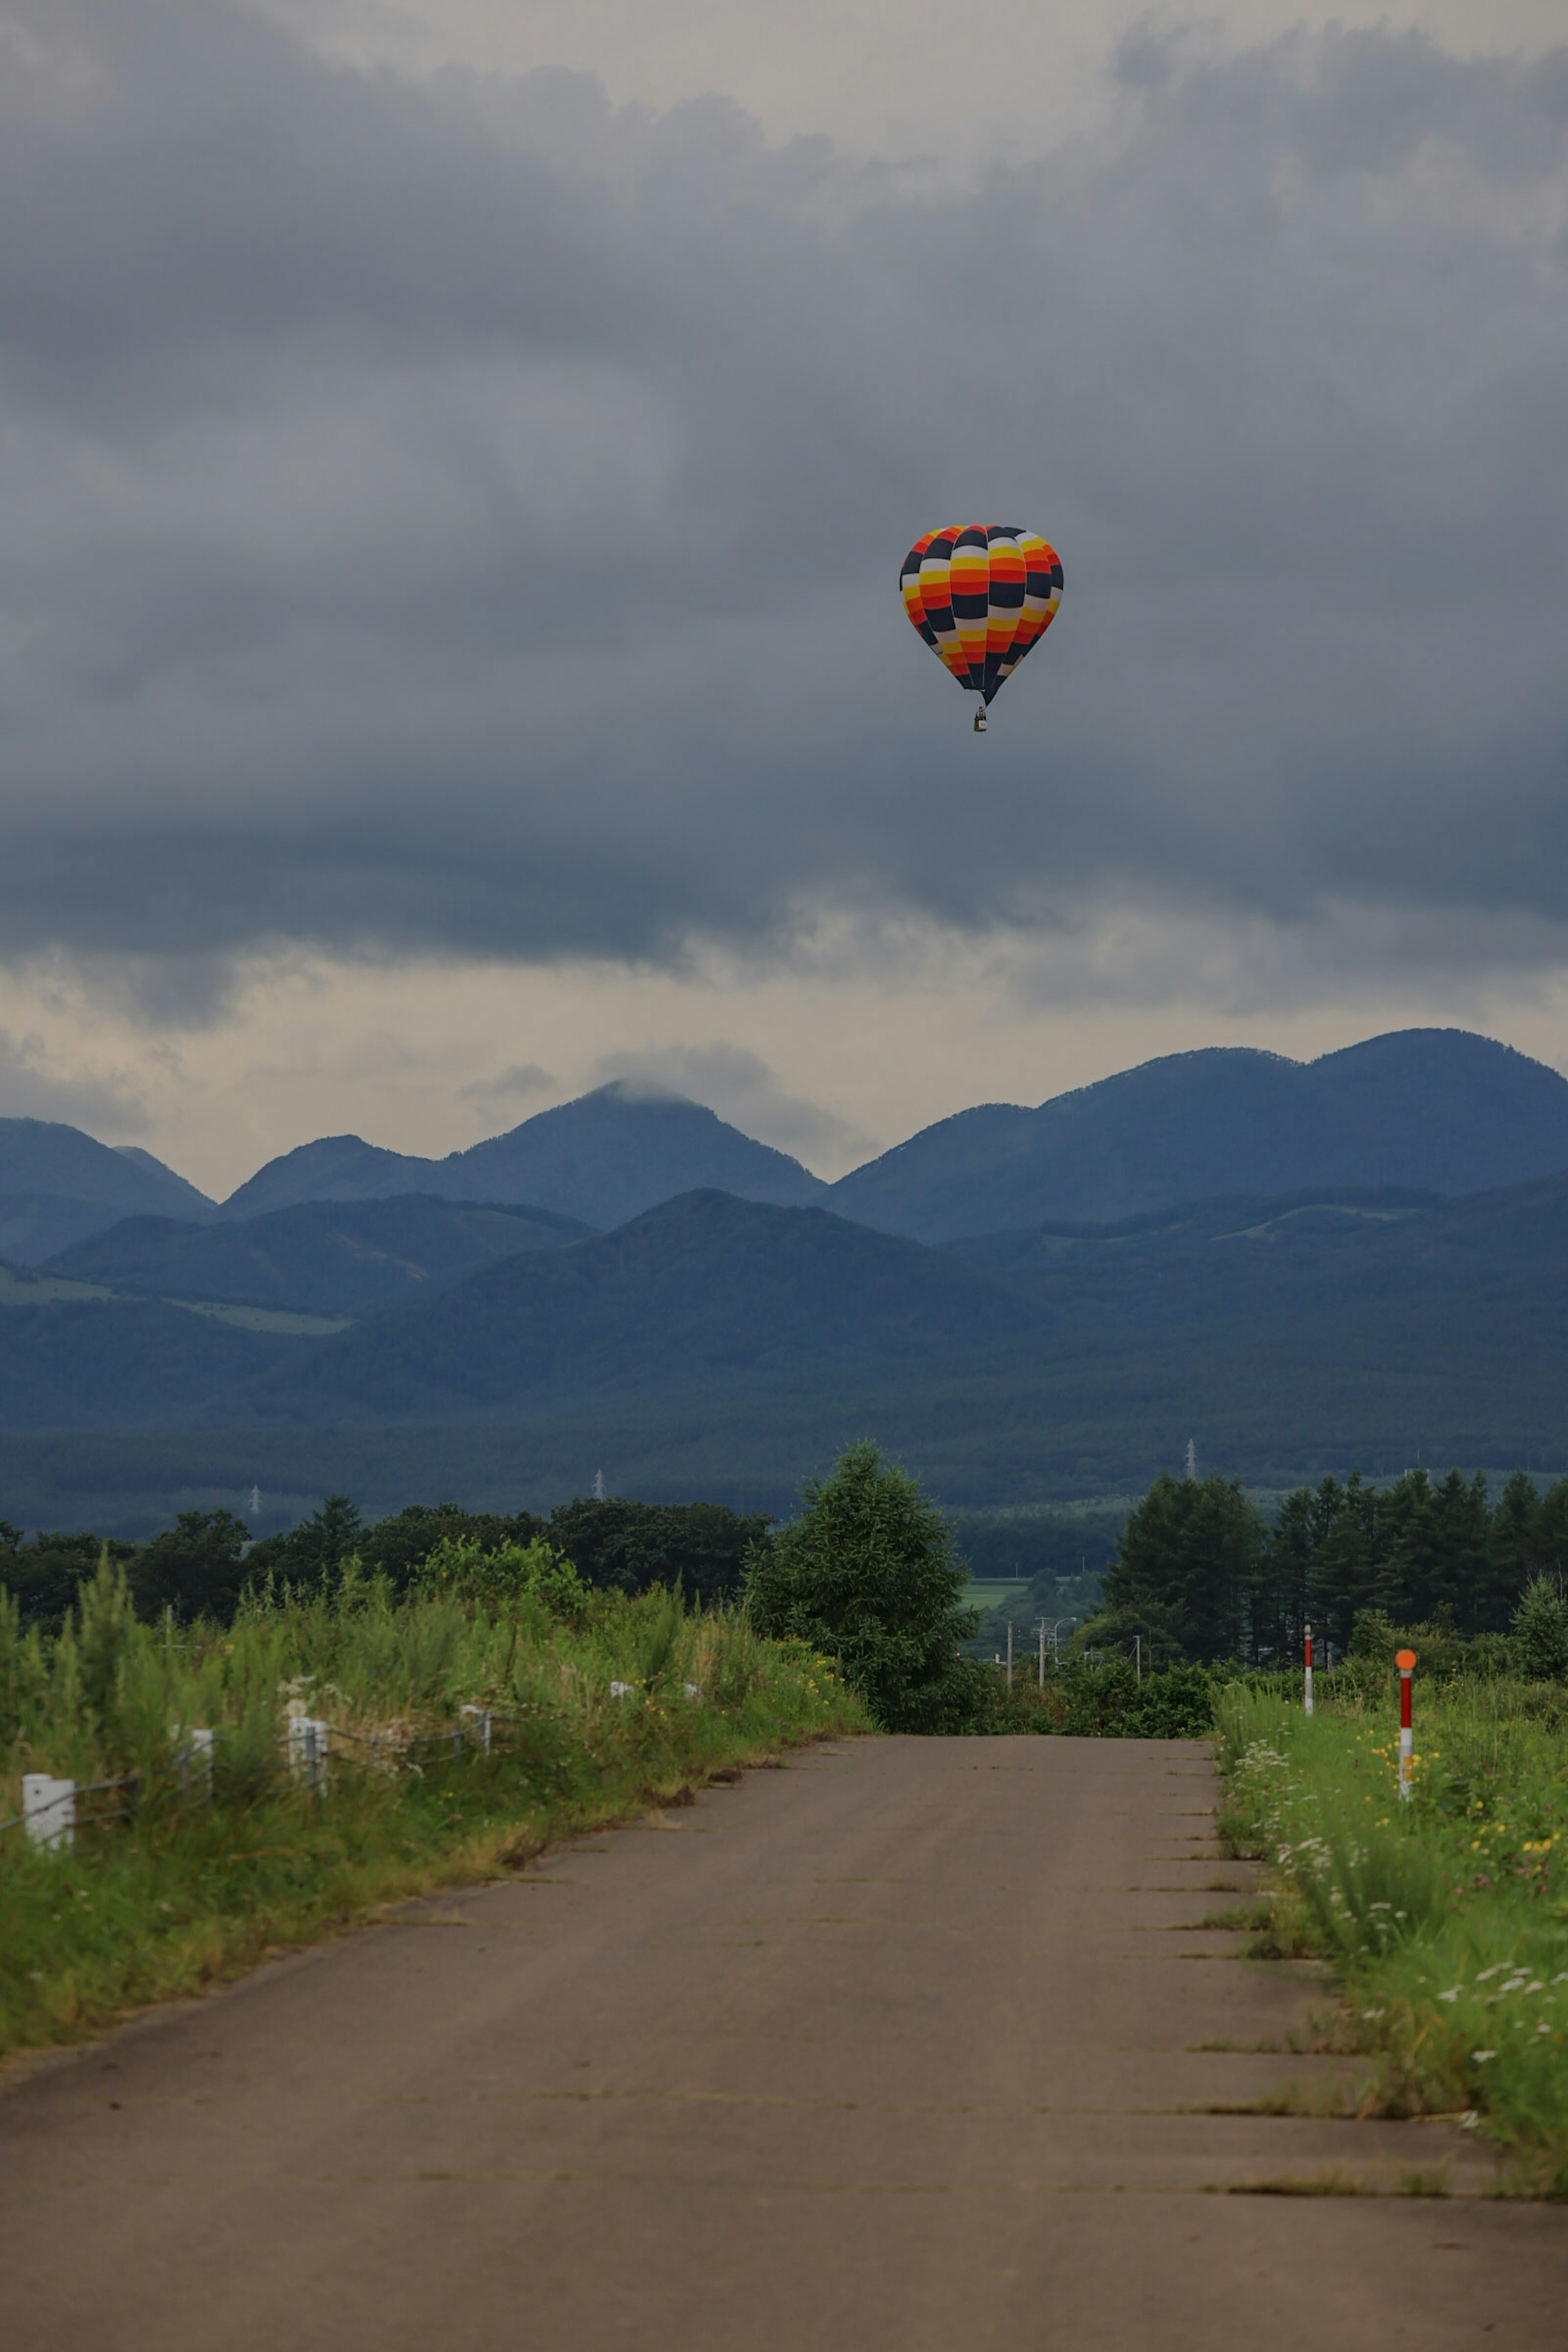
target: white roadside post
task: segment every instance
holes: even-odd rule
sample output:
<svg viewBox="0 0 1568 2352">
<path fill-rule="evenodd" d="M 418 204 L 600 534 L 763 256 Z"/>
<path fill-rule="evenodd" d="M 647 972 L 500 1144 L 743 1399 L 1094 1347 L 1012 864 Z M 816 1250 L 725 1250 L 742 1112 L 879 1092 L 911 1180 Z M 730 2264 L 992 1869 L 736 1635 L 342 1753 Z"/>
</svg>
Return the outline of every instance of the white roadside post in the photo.
<svg viewBox="0 0 1568 2352">
<path fill-rule="evenodd" d="M 74 1843 L 76 1781 L 72 1779 L 36 1773 L 23 1775 L 23 1815 L 26 1835 L 34 1844 L 48 1850 L 58 1850 Z"/>
<path fill-rule="evenodd" d="M 328 1776 L 330 1725 L 325 1721 L 300 1715 L 288 1718 L 288 1756 L 291 1772 L 311 1790 L 324 1790 Z"/>
<path fill-rule="evenodd" d="M 1401 1720 L 1400 1724 L 1398 1795 L 1401 1801 L 1409 1801 L 1413 1796 L 1414 1753 L 1412 1715 L 1412 1680 L 1415 1654 L 1408 1649 L 1402 1649 L 1396 1654 L 1395 1663 L 1400 1677 Z"/>
<path fill-rule="evenodd" d="M 1311 1629 L 1310 1623 L 1304 1627 L 1304 1713 L 1310 1717 L 1314 1712 L 1313 1671 L 1313 1652 Z"/>
<path fill-rule="evenodd" d="M 171 1736 L 176 1742 L 174 1759 L 183 1798 L 189 1802 L 195 1785 L 198 1785 L 202 1798 L 209 1802 L 212 1797 L 215 1751 L 215 1732 L 209 1727 L 184 1727 L 171 1726 Z"/>
</svg>

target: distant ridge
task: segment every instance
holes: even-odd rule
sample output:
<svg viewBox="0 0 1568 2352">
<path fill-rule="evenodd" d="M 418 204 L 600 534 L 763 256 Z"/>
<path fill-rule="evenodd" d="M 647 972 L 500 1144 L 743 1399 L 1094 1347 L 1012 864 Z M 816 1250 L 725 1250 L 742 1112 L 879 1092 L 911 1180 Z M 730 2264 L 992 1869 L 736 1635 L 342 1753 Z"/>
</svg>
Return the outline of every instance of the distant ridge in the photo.
<svg viewBox="0 0 1568 2352">
<path fill-rule="evenodd" d="M 216 1214 L 212 1201 L 140 1147 L 110 1148 L 70 1125 L 28 1118 L 0 1118 L 0 1257 L 34 1264 L 79 1238 L 129 1214 L 162 1214 L 197 1222 Z"/>
<path fill-rule="evenodd" d="M 774 1205 L 801 1206 L 824 1196 L 827 1188 L 795 1160 L 744 1135 L 705 1107 L 679 1096 L 647 1093 L 626 1081 L 615 1081 L 571 1102 L 538 1114 L 510 1132 L 435 1161 L 386 1151 L 352 1136 L 321 1139 L 271 1160 L 222 1204 L 222 1218 L 247 1217 L 310 1200 L 343 1201 L 424 1192 L 447 1199 L 536 1205 L 602 1228 L 616 1225 L 684 1192 L 710 1187 Z"/>
<path fill-rule="evenodd" d="M 0 1195 L 28 1194 L 58 1196 L 117 1206 L 124 1213 L 211 1214 L 214 1204 L 194 1186 L 139 1147 L 110 1148 L 68 1124 L 30 1118 L 0 1118 Z"/>
<path fill-rule="evenodd" d="M 1472 1193 L 1568 1169 L 1568 1079 L 1510 1047 L 1464 1031 L 1425 1029 L 1392 1033 L 1305 1064 L 1248 1048 L 1214 1048 L 1164 1057 L 1048 1101 L 1033 1110 L 1004 1104 L 981 1107 L 939 1122 L 831 1186 L 824 1203 L 859 1222 L 931 1242 L 1021 1228 L 1055 1220 L 1108 1223 L 1209 1196 L 1276 1193 L 1322 1185 L 1416 1188 L 1447 1194 Z"/>
</svg>

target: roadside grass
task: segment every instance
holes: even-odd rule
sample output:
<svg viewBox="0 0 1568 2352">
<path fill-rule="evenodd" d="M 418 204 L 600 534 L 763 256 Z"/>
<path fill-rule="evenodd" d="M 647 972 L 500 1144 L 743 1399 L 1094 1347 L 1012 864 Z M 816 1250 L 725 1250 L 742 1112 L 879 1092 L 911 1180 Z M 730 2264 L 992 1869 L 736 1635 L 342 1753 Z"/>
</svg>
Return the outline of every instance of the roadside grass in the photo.
<svg viewBox="0 0 1568 2352">
<path fill-rule="evenodd" d="M 1220 1830 L 1237 1847 L 1272 1864 L 1279 1893 L 1258 1948 L 1277 1955 L 1316 1954 L 1333 1962 L 1345 1991 L 1342 2045 L 1374 2061 L 1362 2113 L 1464 2116 L 1510 2153 L 1537 2193 L 1568 2197 L 1568 1691 L 1553 1685 L 1478 1680 L 1422 1685 L 1414 1797 L 1397 1801 L 1397 1724 L 1391 1698 L 1343 1700 L 1310 1717 L 1270 1694 L 1233 1685 L 1215 1705 L 1219 1759 L 1229 1783 Z"/>
<path fill-rule="evenodd" d="M 22 1634 L 0 1594 L 0 1820 L 20 1813 L 24 1771 L 137 1783 L 130 1817 L 78 1829 L 73 1846 L 49 1853 L 15 1828 L 0 1839 L 0 2051 L 79 2039 L 128 2008 L 203 1990 L 276 1948 L 310 1941 L 386 1902 L 499 1874 L 570 1835 L 671 1803 L 791 1744 L 869 1728 L 862 1704 L 802 1644 L 759 1640 L 737 1611 L 689 1614 L 674 1594 L 590 1594 L 567 1574 L 510 1591 L 432 1590 L 404 1598 L 351 1570 L 329 1593 L 274 1592 L 246 1603 L 232 1625 L 147 1626 L 132 1613 L 121 1574 L 103 1568 L 58 1639 Z M 279 1760 L 290 1710 L 332 1725 L 326 1786 L 308 1789 Z M 491 1743 L 450 1750 L 467 1705 L 490 1713 Z M 184 1751 L 195 1726 L 217 1734 L 211 1790 Z"/>
</svg>

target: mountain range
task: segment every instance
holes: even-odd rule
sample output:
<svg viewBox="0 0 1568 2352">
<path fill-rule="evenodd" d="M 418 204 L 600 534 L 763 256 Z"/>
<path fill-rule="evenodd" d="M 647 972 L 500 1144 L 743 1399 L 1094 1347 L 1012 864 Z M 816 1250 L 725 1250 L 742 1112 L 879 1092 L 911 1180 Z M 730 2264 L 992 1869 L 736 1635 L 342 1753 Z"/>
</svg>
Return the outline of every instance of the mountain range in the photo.
<svg viewBox="0 0 1568 2352">
<path fill-rule="evenodd" d="M 954 1501 L 994 1502 L 1128 1490 L 1196 1436 L 1211 1456 L 1254 1478 L 1410 1460 L 1560 1461 L 1568 1414 L 1568 1084 L 1539 1063 L 1460 1032 L 1405 1032 L 1306 1065 L 1233 1051 L 1168 1057 L 1031 1110 L 1000 1105 L 943 1121 L 831 1187 L 695 1106 L 610 1087 L 446 1161 L 410 1161 L 347 1138 L 284 1155 L 219 1207 L 151 1159 L 40 1121 L 0 1121 L 0 1193 L 32 1236 L 0 1269 L 1 1517 L 46 1454 L 73 1496 L 87 1456 L 37 1433 L 99 1433 L 115 1477 L 189 1501 L 223 1431 L 277 1462 L 376 1461 L 382 1500 L 405 1478 L 456 1492 L 459 1461 L 496 1490 L 546 1502 L 581 1489 L 605 1454 L 653 1495 L 699 1491 L 773 1507 L 837 1444 L 869 1432 L 901 1451 Z M 99 1225 L 42 1247 L 43 1226 L 91 1216 Z M 599 1213 L 508 1198 L 512 1182 Z M 494 1183 L 489 1200 L 427 1187 Z"/>
<path fill-rule="evenodd" d="M 1568 1079 L 1510 1047 L 1458 1030 L 1405 1030 L 1303 1064 L 1255 1049 L 1218 1048 L 1163 1057 L 1029 1108 L 1006 1103 L 976 1107 L 939 1121 L 831 1184 L 693 1102 L 618 1080 L 463 1150 L 430 1160 L 391 1151 L 353 1136 L 321 1139 L 271 1160 L 220 1205 L 142 1150 L 107 1148 L 73 1129 L 31 1119 L 0 1119 L 0 1256 L 33 1265 L 128 1215 L 158 1215 L 192 1223 L 240 1222 L 314 1202 L 344 1202 L 418 1194 L 498 1206 L 528 1206 L 605 1230 L 685 1192 L 711 1188 L 780 1206 L 820 1205 L 879 1230 L 934 1242 L 1062 1219 L 1103 1223 L 1227 1192 L 1273 1194 L 1303 1186 L 1403 1186 L 1463 1195 L 1568 1168 Z"/>
<path fill-rule="evenodd" d="M 530 1204 L 603 1227 L 619 1224 L 646 1208 L 698 1186 L 714 1186 L 743 1197 L 788 1205 L 806 1202 L 827 1189 L 795 1160 L 746 1136 L 700 1104 L 616 1081 L 570 1103 L 538 1114 L 510 1131 L 438 1160 L 412 1159 L 345 1136 L 308 1144 L 268 1163 L 224 1202 L 218 1215 L 241 1218 L 309 1200 L 348 1200 L 422 1192 L 454 1200 Z"/>
</svg>

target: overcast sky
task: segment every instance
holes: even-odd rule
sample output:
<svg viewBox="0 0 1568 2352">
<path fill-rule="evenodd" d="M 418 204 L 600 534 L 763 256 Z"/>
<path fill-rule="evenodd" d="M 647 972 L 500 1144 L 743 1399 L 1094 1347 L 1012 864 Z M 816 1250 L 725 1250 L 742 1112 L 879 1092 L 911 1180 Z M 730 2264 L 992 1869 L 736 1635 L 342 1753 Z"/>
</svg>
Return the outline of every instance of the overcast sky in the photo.
<svg viewBox="0 0 1568 2352">
<path fill-rule="evenodd" d="M 991 0 L 988 49 L 953 49 L 952 12 L 922 0 L 422 1 L 392 8 L 295 0 L 0 0 L 0 1110 L 62 1118 L 153 1150 L 215 1191 L 321 1131 L 440 1152 L 628 1069 L 679 1086 L 830 1173 L 973 1099 L 1036 1099 L 1161 1051 L 1226 1041 L 1310 1054 L 1412 1021 L 1480 1026 L 1568 1067 L 1568 50 L 1548 48 L 1552 7 L 1449 0 L 1374 26 L 1254 5 L 1195 31 L 1156 14 Z M 963 697 L 902 618 L 898 562 L 919 530 L 965 519 L 1026 521 L 1062 551 L 1063 611 L 976 740 Z"/>
</svg>

